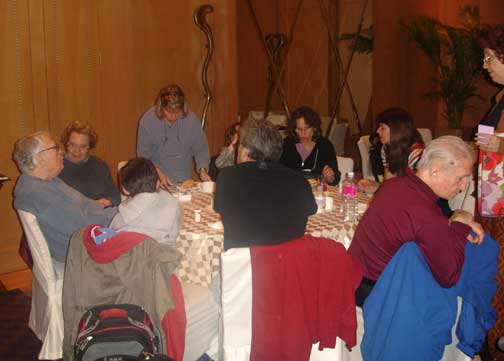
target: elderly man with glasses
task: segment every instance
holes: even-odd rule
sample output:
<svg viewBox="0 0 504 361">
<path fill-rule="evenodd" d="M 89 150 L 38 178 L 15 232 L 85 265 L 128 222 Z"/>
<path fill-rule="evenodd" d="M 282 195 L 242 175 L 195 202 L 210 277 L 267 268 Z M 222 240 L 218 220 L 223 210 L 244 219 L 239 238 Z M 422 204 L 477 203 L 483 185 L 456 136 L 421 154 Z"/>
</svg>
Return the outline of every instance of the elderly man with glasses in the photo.
<svg viewBox="0 0 504 361">
<path fill-rule="evenodd" d="M 210 161 L 208 143 L 200 122 L 192 111 L 187 108 L 183 91 L 178 85 L 168 85 L 160 90 L 156 99 L 155 105 L 144 114 L 139 123 L 137 139 L 137 156 L 150 159 L 156 167 L 163 188 L 174 183 L 182 182 L 187 179 L 191 178 L 191 166 L 193 156 L 195 161 L 197 173 L 202 181 L 210 181 L 211 179 L 207 173 Z"/>
<path fill-rule="evenodd" d="M 63 168 L 63 156 L 61 146 L 46 132 L 38 132 L 19 139 L 16 143 L 14 148 L 13 157 L 21 172 L 14 190 L 14 207 L 19 210 L 23 210 L 31 213 L 36 216 L 42 232 L 46 238 L 53 262 L 56 267 L 64 264 L 70 237 L 74 231 L 89 224 L 97 223 L 107 226 L 116 212 L 116 207 L 105 208 L 97 202 L 86 197 L 62 181 L 58 176 Z"/>
</svg>

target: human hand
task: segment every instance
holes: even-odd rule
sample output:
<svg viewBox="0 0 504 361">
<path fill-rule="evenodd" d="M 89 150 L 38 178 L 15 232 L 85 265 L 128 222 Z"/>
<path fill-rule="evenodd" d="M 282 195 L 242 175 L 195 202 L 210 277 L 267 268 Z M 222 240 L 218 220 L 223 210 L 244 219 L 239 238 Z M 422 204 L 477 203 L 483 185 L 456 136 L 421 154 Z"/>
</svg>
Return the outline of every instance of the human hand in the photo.
<svg viewBox="0 0 504 361">
<path fill-rule="evenodd" d="M 237 144 L 239 136 L 238 137 L 238 133 L 237 133 L 233 135 L 233 138 L 231 142 L 230 146 L 235 146 L 233 145 Z"/>
<path fill-rule="evenodd" d="M 156 168 L 156 170 L 158 174 L 160 187 L 166 190 L 169 186 L 173 185 L 173 183 L 169 178 L 169 177 L 165 175 L 163 171 L 158 168 Z"/>
<path fill-rule="evenodd" d="M 96 201 L 105 208 L 106 207 L 112 206 L 112 204 L 110 200 L 105 198 L 103 198 L 96 200 Z"/>
<path fill-rule="evenodd" d="M 470 234 L 467 236 L 467 240 L 471 243 L 478 244 L 479 246 L 482 242 L 484 237 L 484 231 L 482 227 L 479 223 L 473 221 L 469 223 L 469 227 L 470 225 L 472 230 L 475 234 L 475 235 Z"/>
<path fill-rule="evenodd" d="M 371 195 L 379 188 L 380 184 L 380 183 L 370 179 L 363 179 L 359 180 L 358 185 L 359 189 L 362 189 L 366 194 Z"/>
<path fill-rule="evenodd" d="M 199 177 L 201 181 L 212 181 L 211 177 L 208 174 L 205 168 L 201 168 L 199 173 Z"/>
<path fill-rule="evenodd" d="M 335 177 L 335 175 L 333 170 L 329 165 L 325 165 L 322 171 L 322 175 L 325 180 L 329 183 L 331 183 L 334 181 Z"/>
<path fill-rule="evenodd" d="M 493 152 L 497 152 L 499 150 L 501 138 L 493 134 L 480 133 L 476 133 L 476 138 L 475 138 L 477 146 L 481 149 L 487 151 Z"/>
<path fill-rule="evenodd" d="M 449 222 L 456 221 L 463 223 L 469 226 L 472 221 L 473 223 L 473 215 L 470 213 L 464 210 L 458 209 L 459 210 L 455 210 L 449 220 Z"/>
</svg>

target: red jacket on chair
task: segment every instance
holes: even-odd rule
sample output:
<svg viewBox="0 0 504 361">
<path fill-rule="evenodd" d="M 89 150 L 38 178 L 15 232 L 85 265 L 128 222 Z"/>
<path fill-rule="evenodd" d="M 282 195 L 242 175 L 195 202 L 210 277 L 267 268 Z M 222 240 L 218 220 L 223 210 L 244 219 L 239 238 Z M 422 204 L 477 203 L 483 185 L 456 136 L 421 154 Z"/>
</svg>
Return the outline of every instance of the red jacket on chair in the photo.
<svg viewBox="0 0 504 361">
<path fill-rule="evenodd" d="M 350 257 L 342 245 L 332 240 L 306 235 L 298 239 L 277 245 L 250 247 L 252 270 L 252 330 L 251 361 L 266 360 L 309 360 L 312 344 L 320 341 L 320 349 L 326 347 L 335 348 L 336 337 L 341 337 L 350 348 L 356 344 L 356 331 L 357 325 L 354 293 L 362 278 L 362 267 Z"/>
</svg>

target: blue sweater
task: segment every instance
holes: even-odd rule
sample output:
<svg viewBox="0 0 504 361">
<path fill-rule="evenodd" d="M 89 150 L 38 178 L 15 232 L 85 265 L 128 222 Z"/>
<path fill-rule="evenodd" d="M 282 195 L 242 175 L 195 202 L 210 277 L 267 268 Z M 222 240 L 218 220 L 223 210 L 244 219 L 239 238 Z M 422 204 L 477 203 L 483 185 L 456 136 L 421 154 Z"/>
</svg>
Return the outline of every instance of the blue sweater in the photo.
<svg viewBox="0 0 504 361">
<path fill-rule="evenodd" d="M 454 287 L 447 289 L 440 286 L 434 278 L 417 245 L 411 242 L 405 244 L 394 256 L 378 280 L 373 290 L 364 303 L 365 332 L 361 347 L 364 361 L 376 361 L 381 360 L 396 361 L 407 359 L 411 361 L 441 360 L 446 345 L 451 343 L 451 330 L 456 319 L 457 307 L 457 295 L 463 298 L 462 310 L 457 328 L 457 336 L 460 342 L 457 346 L 461 351 L 472 357 L 481 347 L 486 332 L 495 323 L 495 310 L 490 306 L 497 287 L 496 283 L 498 244 L 487 235 L 480 246 L 469 243 L 465 245 L 465 260 L 460 279 Z"/>
</svg>

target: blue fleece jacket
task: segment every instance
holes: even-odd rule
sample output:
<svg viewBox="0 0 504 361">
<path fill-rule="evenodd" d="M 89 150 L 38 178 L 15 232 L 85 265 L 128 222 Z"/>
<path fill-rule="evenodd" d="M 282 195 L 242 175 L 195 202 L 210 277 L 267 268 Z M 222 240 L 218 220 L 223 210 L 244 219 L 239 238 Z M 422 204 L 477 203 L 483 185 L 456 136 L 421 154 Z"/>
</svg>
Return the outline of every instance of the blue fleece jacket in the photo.
<svg viewBox="0 0 504 361">
<path fill-rule="evenodd" d="M 463 299 L 462 309 L 457 329 L 457 336 L 460 342 L 457 346 L 461 351 L 472 357 L 481 347 L 487 330 L 492 327 L 495 321 L 495 310 L 490 306 L 497 287 L 496 281 L 498 245 L 491 237 L 487 236 L 480 246 L 468 243 L 465 247 L 465 261 L 459 281 L 454 287 L 447 289 L 440 286 L 434 278 L 418 247 L 412 241 L 403 245 L 386 267 L 363 306 L 365 326 L 365 332 L 361 347 L 364 361 L 376 361 L 380 360 L 395 361 L 407 359 L 411 361 L 436 361 L 441 359 L 446 345 L 451 343 L 451 330 L 456 319 L 457 307 L 457 295 Z"/>
</svg>

